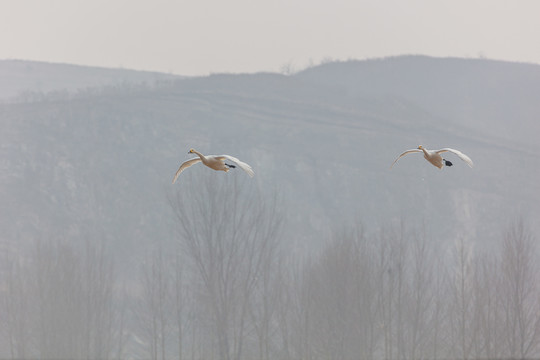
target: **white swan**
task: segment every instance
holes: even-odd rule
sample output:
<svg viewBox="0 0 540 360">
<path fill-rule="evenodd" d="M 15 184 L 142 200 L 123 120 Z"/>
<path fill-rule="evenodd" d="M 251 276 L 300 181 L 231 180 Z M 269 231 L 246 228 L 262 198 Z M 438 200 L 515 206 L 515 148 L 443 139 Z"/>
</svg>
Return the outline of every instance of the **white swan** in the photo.
<svg viewBox="0 0 540 360">
<path fill-rule="evenodd" d="M 215 170 L 228 172 L 230 168 L 235 168 L 235 165 L 226 164 L 224 160 L 229 160 L 235 163 L 251 177 L 253 177 L 254 173 L 250 165 L 241 161 L 238 159 L 229 155 L 210 155 L 206 156 L 199 152 L 191 148 L 188 153 L 195 153 L 199 157 L 188 160 L 181 164 L 174 177 L 172 183 L 174 184 L 181 172 L 187 168 L 199 162 L 201 162 L 205 165 Z"/>
<path fill-rule="evenodd" d="M 449 148 L 445 148 L 438 150 L 429 150 L 425 149 L 422 145 L 419 145 L 417 149 L 408 150 L 399 155 L 397 159 L 392 163 L 391 167 L 402 157 L 408 154 L 413 153 L 424 152 L 424 158 L 432 164 L 440 169 L 445 165 L 448 166 L 454 165 L 449 161 L 442 158 L 441 153 L 446 152 L 451 152 L 457 155 L 460 159 L 464 161 L 472 168 L 473 166 L 473 162 L 468 156 L 457 150 Z"/>
</svg>

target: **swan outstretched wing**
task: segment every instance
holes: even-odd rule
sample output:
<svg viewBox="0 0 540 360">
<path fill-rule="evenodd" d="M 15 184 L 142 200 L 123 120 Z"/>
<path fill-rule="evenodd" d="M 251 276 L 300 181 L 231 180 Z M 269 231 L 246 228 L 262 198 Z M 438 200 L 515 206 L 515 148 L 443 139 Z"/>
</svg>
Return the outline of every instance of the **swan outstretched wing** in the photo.
<svg viewBox="0 0 540 360">
<path fill-rule="evenodd" d="M 391 167 L 402 157 L 406 155 L 411 153 L 415 153 L 422 152 L 422 150 L 418 149 L 411 149 L 409 150 L 408 150 L 399 155 L 396 159 L 392 164 Z"/>
<path fill-rule="evenodd" d="M 436 150 L 436 153 L 441 154 L 439 153 L 446 152 L 451 152 L 455 154 L 462 160 L 468 164 L 472 169 L 473 165 L 473 162 L 468 156 L 461 152 L 457 150 L 449 148 L 442 148 L 444 149 Z"/>
<path fill-rule="evenodd" d="M 246 163 L 245 163 L 234 157 L 229 155 L 220 155 L 215 157 L 220 160 L 224 160 L 226 159 L 231 161 L 235 163 L 251 177 L 255 176 L 254 175 L 254 171 L 252 170 L 251 166 Z"/>
<path fill-rule="evenodd" d="M 181 165 L 177 171 L 172 181 L 173 185 L 174 184 L 181 172 L 185 170 L 187 168 L 201 161 L 201 159 L 197 157 L 186 161 L 183 163 Z"/>
</svg>

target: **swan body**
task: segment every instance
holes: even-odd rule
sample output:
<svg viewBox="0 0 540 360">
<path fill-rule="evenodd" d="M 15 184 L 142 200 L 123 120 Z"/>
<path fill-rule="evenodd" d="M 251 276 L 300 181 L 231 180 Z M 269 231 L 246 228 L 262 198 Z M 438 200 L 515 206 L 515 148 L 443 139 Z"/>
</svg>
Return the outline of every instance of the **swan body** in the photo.
<svg viewBox="0 0 540 360">
<path fill-rule="evenodd" d="M 226 164 L 225 161 L 226 159 L 235 163 L 251 177 L 253 177 L 254 173 L 251 166 L 230 155 L 208 155 L 206 156 L 199 152 L 191 148 L 188 153 L 195 153 L 198 157 L 188 160 L 181 164 L 174 177 L 172 183 L 174 184 L 181 172 L 182 172 L 187 168 L 197 163 L 201 162 L 205 165 L 214 170 L 219 171 L 223 171 L 228 172 L 231 168 L 235 168 L 235 165 Z"/>
<path fill-rule="evenodd" d="M 468 156 L 461 152 L 457 150 L 449 148 L 444 148 L 437 150 L 428 150 L 421 145 L 417 148 L 408 150 L 399 155 L 397 159 L 392 163 L 391 167 L 402 157 L 408 154 L 413 153 L 418 153 L 422 152 L 426 160 L 436 167 L 440 169 L 444 166 L 452 166 L 452 163 L 442 158 L 441 153 L 446 152 L 450 152 L 455 154 L 462 160 L 467 163 L 468 166 L 472 168 L 473 166 L 473 162 Z"/>
</svg>

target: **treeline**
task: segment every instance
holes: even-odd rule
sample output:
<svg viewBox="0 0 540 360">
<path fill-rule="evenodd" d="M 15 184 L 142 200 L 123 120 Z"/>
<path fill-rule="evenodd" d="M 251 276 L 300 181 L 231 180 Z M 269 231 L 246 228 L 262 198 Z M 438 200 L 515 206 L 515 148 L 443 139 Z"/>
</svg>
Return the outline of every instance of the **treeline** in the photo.
<svg viewBox="0 0 540 360">
<path fill-rule="evenodd" d="M 464 235 L 451 244 L 440 244 L 427 230 L 405 224 L 390 225 L 368 235 L 359 225 L 352 225 L 335 232 L 323 248 L 311 255 L 301 254 L 290 245 L 292 235 L 284 231 L 285 214 L 277 198 L 261 194 L 255 187 L 231 177 L 208 176 L 180 189 L 167 200 L 175 215 L 175 235 L 172 240 L 148 239 L 153 245 L 132 277 L 122 280 L 102 241 L 38 240 L 30 254 L 17 254 L 6 250 L 1 279 L 1 358 L 113 359 L 128 358 L 161 359 L 312 359 L 427 359 L 527 358 L 539 356 L 540 326 L 540 294 L 538 286 L 538 257 L 535 240 L 525 224 L 519 220 L 502 228 L 500 239 L 489 239 L 492 245 L 489 249 L 475 249 Z"/>
</svg>

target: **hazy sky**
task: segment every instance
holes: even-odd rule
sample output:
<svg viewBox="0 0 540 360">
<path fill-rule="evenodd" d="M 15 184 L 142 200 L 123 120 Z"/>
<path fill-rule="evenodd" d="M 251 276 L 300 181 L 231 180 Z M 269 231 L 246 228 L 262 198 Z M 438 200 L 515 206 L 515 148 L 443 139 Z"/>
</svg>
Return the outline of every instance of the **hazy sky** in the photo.
<svg viewBox="0 0 540 360">
<path fill-rule="evenodd" d="M 540 0 L 382 0 L 378 1 L 350 0 L 70 0 L 0 0 L 0 59 L 20 59 L 169 72 L 184 75 L 202 75 L 219 72 L 279 71 L 287 63 L 297 69 L 329 59 L 360 59 L 405 54 L 423 54 L 437 56 L 476 57 L 540 63 Z"/>
</svg>

